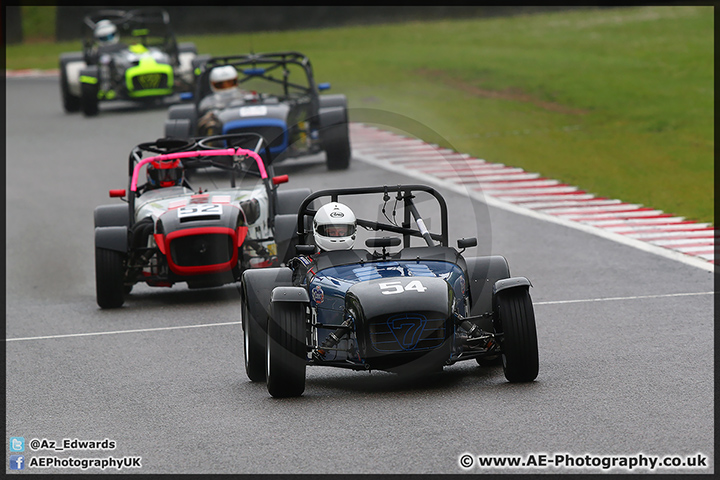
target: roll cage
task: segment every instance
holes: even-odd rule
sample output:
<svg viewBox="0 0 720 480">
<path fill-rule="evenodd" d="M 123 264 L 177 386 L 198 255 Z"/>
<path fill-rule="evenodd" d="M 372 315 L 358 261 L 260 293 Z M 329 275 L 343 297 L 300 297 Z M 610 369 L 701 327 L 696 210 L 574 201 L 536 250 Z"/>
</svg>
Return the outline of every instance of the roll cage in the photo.
<svg viewBox="0 0 720 480">
<path fill-rule="evenodd" d="M 440 246 L 449 247 L 447 205 L 443 197 L 433 188 L 422 185 L 398 185 L 394 186 L 364 187 L 333 189 L 318 191 L 306 197 L 301 204 L 298 211 L 297 230 L 299 245 L 307 244 L 308 236 L 311 232 L 305 230 L 306 222 L 311 225 L 310 221 L 317 211 L 310 207 L 316 199 L 326 197 L 333 202 L 340 202 L 342 197 L 382 193 L 384 202 L 391 200 L 402 202 L 404 214 L 403 222 L 400 226 L 392 224 L 357 218 L 357 224 L 369 229 L 397 233 L 403 235 L 403 248 L 410 248 L 410 237 L 422 237 L 430 247 L 439 246 L 434 242 L 439 240 Z M 440 210 L 441 228 L 439 234 L 428 231 L 413 201 L 416 192 L 426 192 L 437 200 Z M 413 223 L 417 228 L 412 227 Z"/>
<path fill-rule="evenodd" d="M 189 169 L 213 167 L 230 172 L 230 184 L 234 189 L 238 174 L 255 176 L 260 178 L 268 194 L 270 219 L 274 218 L 277 185 L 287 181 L 287 176 L 274 177 L 266 141 L 261 135 L 254 133 L 237 133 L 185 140 L 173 139 L 159 139 L 153 142 L 139 144 L 131 150 L 128 161 L 129 183 L 127 191 L 111 192 L 111 196 L 127 196 L 130 228 L 134 223 L 135 201 L 140 194 L 138 190 L 138 179 L 142 167 L 153 161 L 181 160 L 183 167 Z M 237 144 L 247 144 L 251 141 L 255 143 L 254 149 L 240 148 Z"/>
<path fill-rule="evenodd" d="M 142 9 L 126 10 L 107 9 L 99 10 L 85 16 L 83 20 L 83 49 L 87 63 L 95 63 L 90 61 L 96 54 L 127 47 L 123 43 L 123 39 L 134 38 L 139 43 L 146 47 L 158 47 L 170 55 L 176 64 L 179 55 L 177 42 L 174 34 L 170 26 L 170 18 L 168 12 L 159 8 L 140 8 Z M 116 25 L 122 44 L 106 46 L 96 46 L 93 34 L 96 23 L 104 18 Z"/>
<path fill-rule="evenodd" d="M 210 87 L 209 76 L 211 71 L 215 66 L 232 65 L 238 70 L 238 84 L 240 85 L 252 79 L 260 78 L 268 82 L 282 86 L 285 98 L 296 92 L 300 95 L 308 95 L 313 99 L 318 98 L 318 87 L 315 82 L 310 61 L 306 56 L 298 52 L 289 51 L 287 52 L 263 53 L 217 57 L 212 57 L 202 65 L 196 81 L 196 91 L 194 97 L 196 105 L 205 97 L 213 92 Z M 301 68 L 305 73 L 307 82 L 305 85 L 289 81 L 290 74 L 289 65 L 295 65 Z M 272 74 L 276 72 L 281 73 L 281 78 L 275 78 Z"/>
</svg>

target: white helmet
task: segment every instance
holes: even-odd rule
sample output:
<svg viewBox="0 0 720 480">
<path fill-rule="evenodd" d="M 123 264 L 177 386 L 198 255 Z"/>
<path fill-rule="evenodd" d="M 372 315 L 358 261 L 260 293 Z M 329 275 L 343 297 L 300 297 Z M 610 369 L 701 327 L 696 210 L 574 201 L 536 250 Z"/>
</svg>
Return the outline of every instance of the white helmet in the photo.
<svg viewBox="0 0 720 480">
<path fill-rule="evenodd" d="M 313 225 L 313 229 L 316 243 L 319 248 L 325 251 L 344 250 L 348 250 L 353 247 L 356 236 L 357 221 L 353 211 L 345 205 L 337 202 L 332 202 L 321 207 L 314 216 Z"/>
<path fill-rule="evenodd" d="M 210 84 L 211 88 L 215 93 L 237 87 L 238 76 L 237 71 L 232 65 L 225 65 L 223 66 L 213 68 L 210 74 Z"/>
<path fill-rule="evenodd" d="M 93 34 L 95 39 L 99 45 L 109 45 L 118 43 L 117 28 L 110 20 L 104 19 L 99 21 L 98 21 L 94 28 Z"/>
</svg>

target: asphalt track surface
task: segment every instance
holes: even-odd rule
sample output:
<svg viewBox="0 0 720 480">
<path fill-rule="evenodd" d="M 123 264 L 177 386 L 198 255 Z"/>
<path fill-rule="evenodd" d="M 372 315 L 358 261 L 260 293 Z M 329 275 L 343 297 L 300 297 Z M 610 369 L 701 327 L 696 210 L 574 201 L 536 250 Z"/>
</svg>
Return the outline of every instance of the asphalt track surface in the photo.
<svg viewBox="0 0 720 480">
<path fill-rule="evenodd" d="M 95 303 L 92 213 L 96 205 L 112 203 L 107 190 L 127 186 L 127 155 L 133 145 L 160 137 L 166 111 L 104 106 L 96 119 L 62 113 L 57 78 L 7 79 L 6 236 L 6 436 L 54 440 L 115 440 L 113 451 L 24 451 L 26 463 L 34 457 L 82 458 L 141 457 L 142 468 L 123 470 L 130 473 L 302 473 L 306 474 L 397 473 L 604 473 L 603 467 L 479 468 L 477 456 L 512 455 L 526 459 L 531 455 L 685 457 L 706 456 L 707 468 L 655 469 L 655 473 L 714 473 L 713 273 L 570 228 L 482 204 L 453 191 L 443 191 L 451 210 L 451 239 L 476 235 L 481 245 L 465 253 L 505 255 L 513 274 L 530 278 L 538 328 L 541 373 L 531 384 L 508 384 L 500 367 L 481 368 L 473 360 L 448 367 L 440 374 L 409 381 L 383 372 L 362 373 L 322 367 L 308 367 L 306 391 L 300 399 L 271 399 L 264 385 L 249 382 L 243 370 L 239 299 L 236 285 L 204 290 L 137 286 L 122 309 L 103 311 Z M 291 188 L 419 183 L 414 179 L 354 159 L 348 172 L 327 172 L 322 155 L 276 165 L 276 174 L 289 173 Z M 467 452 L 476 458 L 470 469 L 461 468 L 459 458 Z M 34 473 L 82 473 L 64 468 L 32 469 Z M 613 472 L 651 472 L 639 467 Z"/>
</svg>

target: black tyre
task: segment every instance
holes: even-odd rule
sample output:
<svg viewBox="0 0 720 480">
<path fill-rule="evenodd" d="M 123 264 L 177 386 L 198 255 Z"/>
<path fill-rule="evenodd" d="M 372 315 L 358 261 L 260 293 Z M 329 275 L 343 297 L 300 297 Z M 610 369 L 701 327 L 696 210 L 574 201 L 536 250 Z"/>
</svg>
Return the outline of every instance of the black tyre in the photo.
<svg viewBox="0 0 720 480">
<path fill-rule="evenodd" d="M 168 115 L 165 124 L 165 137 L 175 136 L 181 138 L 187 138 L 194 135 L 197 125 L 197 112 L 194 104 L 172 105 L 168 110 Z"/>
<path fill-rule="evenodd" d="M 175 138 L 188 139 L 192 136 L 191 129 L 191 123 L 190 119 L 170 119 L 165 121 L 164 134 L 165 138 Z"/>
<path fill-rule="evenodd" d="M 531 382 L 537 377 L 539 368 L 537 336 L 535 319 L 533 307 L 529 293 L 527 289 L 512 289 L 497 293 L 497 311 L 500 329 L 502 333 L 500 344 L 502 352 L 502 363 L 505 376 L 509 382 Z"/>
<path fill-rule="evenodd" d="M 197 49 L 195 44 L 191 42 L 183 42 L 178 44 L 178 52 L 181 53 L 193 53 L 197 54 Z"/>
<path fill-rule="evenodd" d="M 120 226 L 129 226 L 129 208 L 127 204 L 121 204 L 117 205 L 102 205 L 95 208 L 94 213 L 94 226 L 97 227 Z"/>
<path fill-rule="evenodd" d="M 299 238 L 297 232 L 297 214 L 274 215 L 274 235 L 277 251 L 277 258 L 283 263 L 287 265 L 290 259 L 298 255 L 294 247 L 298 244 Z"/>
<path fill-rule="evenodd" d="M 325 140 L 324 144 L 326 155 L 326 163 L 328 170 L 343 170 L 348 169 L 351 157 L 351 150 L 349 138 L 349 132 L 347 123 L 329 126 L 325 134 Z"/>
<path fill-rule="evenodd" d="M 284 215 L 288 214 L 297 215 L 300 206 L 303 200 L 313 192 L 308 188 L 299 188 L 301 189 L 285 190 L 281 190 L 277 191 L 277 201 L 275 215 Z"/>
<path fill-rule="evenodd" d="M 266 332 L 267 318 L 259 319 L 251 315 L 247 302 L 245 293 L 243 293 L 241 305 L 242 311 L 242 320 L 244 343 L 244 360 L 246 373 L 249 379 L 253 382 L 264 382 L 266 373 L 265 358 L 266 360 Z M 261 320 L 264 325 L 260 324 Z"/>
<path fill-rule="evenodd" d="M 510 272 L 508 264 L 505 258 L 498 255 L 493 256 L 475 257 L 470 257 L 466 258 L 468 281 L 468 289 L 471 297 L 470 300 L 471 306 L 469 314 L 474 316 L 481 315 L 492 311 L 493 307 L 493 296 L 492 292 L 494 283 L 498 280 L 510 277 Z M 487 317 L 487 321 L 481 321 L 481 329 L 488 331 L 492 331 L 492 321 Z"/>
<path fill-rule="evenodd" d="M 81 95 L 81 103 L 82 111 L 85 116 L 96 116 L 98 113 L 98 88 L 97 84 L 93 84 L 83 83 L 81 86 L 82 97 Z"/>
<path fill-rule="evenodd" d="M 292 284 L 292 271 L 288 268 L 269 268 L 265 269 L 250 269 L 243 272 L 241 279 L 241 292 L 242 323 L 244 335 L 244 353 L 246 364 L 246 371 L 248 378 L 252 381 L 260 382 L 265 381 L 266 365 L 267 328 L 271 293 L 276 286 L 288 286 Z"/>
<path fill-rule="evenodd" d="M 125 288 L 123 280 L 124 274 L 124 259 L 122 253 L 112 250 L 96 247 L 95 251 L 96 271 L 96 298 L 98 305 L 102 308 L 117 308 L 123 305 L 124 302 Z"/>
<path fill-rule="evenodd" d="M 268 335 L 267 346 L 266 375 L 268 392 L 274 397 L 280 398 L 301 396 L 304 391 L 305 387 L 307 353 L 305 339 L 305 308 L 303 304 L 288 302 L 272 302 L 270 309 L 270 317 L 268 321 Z"/>
<path fill-rule="evenodd" d="M 61 59 L 60 62 L 60 84 L 62 104 L 66 113 L 74 113 L 80 111 L 81 105 L 81 98 L 72 94 L 69 87 L 67 73 L 67 60 Z"/>
<path fill-rule="evenodd" d="M 192 67 L 194 71 L 197 67 L 201 67 L 208 61 L 212 58 L 212 56 L 208 54 L 204 54 L 200 55 L 197 55 L 192 61 Z"/>
</svg>

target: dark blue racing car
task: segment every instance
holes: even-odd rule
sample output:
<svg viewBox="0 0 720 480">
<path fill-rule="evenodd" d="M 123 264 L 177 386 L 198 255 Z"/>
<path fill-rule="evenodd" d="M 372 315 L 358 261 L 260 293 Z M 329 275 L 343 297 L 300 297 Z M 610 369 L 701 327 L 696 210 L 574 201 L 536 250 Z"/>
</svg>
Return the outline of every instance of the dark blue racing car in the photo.
<svg viewBox="0 0 720 480">
<path fill-rule="evenodd" d="M 457 240 L 458 249 L 449 246 L 447 205 L 438 191 L 423 185 L 394 186 L 324 190 L 308 195 L 300 206 L 297 219 L 297 256 L 281 267 L 245 272 L 242 277 L 242 316 L 246 373 L 251 381 L 266 381 L 269 393 L 275 397 L 300 396 L 304 391 L 307 365 L 321 365 L 363 370 L 381 370 L 399 373 L 432 373 L 459 361 L 475 359 L 480 365 L 502 362 L 505 377 L 511 382 L 532 382 L 538 374 L 538 349 L 533 305 L 529 294 L 530 282 L 526 277 L 511 277 L 506 259 L 498 255 L 465 258 L 462 251 L 477 244 L 475 237 Z M 367 209 L 375 198 L 385 217 L 380 220 L 359 219 L 345 203 Z M 417 209 L 421 206 L 439 214 L 439 231 L 431 232 Z M 354 247 L 361 234 L 370 232 L 363 249 Z M 393 204 L 393 219 L 385 213 L 389 202 Z"/>
<path fill-rule="evenodd" d="M 316 83 L 312 66 L 308 57 L 298 52 L 257 53 L 209 58 L 202 56 L 195 60 L 195 86 L 192 103 L 170 106 L 164 128 L 164 136 L 184 138 L 210 135 L 253 132 L 261 135 L 268 141 L 270 153 L 276 161 L 325 152 L 327 168 L 331 170 L 345 170 L 349 168 L 351 155 L 346 95 L 323 93 L 330 88 L 330 83 Z"/>
</svg>

